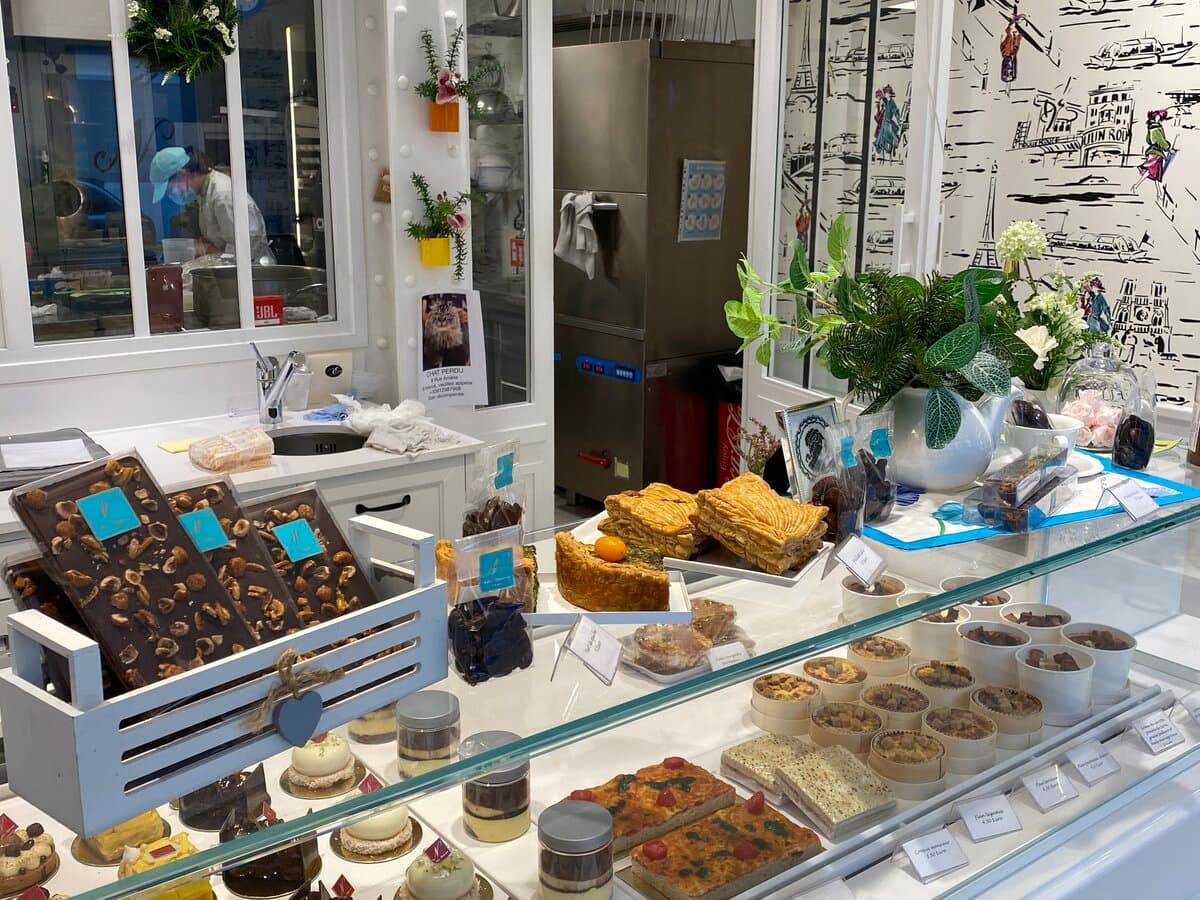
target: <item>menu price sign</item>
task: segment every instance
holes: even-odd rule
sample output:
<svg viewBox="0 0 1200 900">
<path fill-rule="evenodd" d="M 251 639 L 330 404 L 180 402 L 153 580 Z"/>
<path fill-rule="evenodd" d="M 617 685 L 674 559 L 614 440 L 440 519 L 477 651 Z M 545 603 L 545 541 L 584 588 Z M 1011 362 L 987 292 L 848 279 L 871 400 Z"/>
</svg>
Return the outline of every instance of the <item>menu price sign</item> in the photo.
<svg viewBox="0 0 1200 900">
<path fill-rule="evenodd" d="M 738 641 L 733 641 L 728 643 L 712 647 L 707 654 L 711 669 L 715 671 L 749 659 L 749 653 L 745 645 Z"/>
<path fill-rule="evenodd" d="M 1068 801 L 1078 797 L 1078 791 L 1068 777 L 1062 771 L 1059 765 L 1055 764 L 1022 778 L 1022 782 L 1041 811 L 1045 813 Z"/>
<path fill-rule="evenodd" d="M 1022 830 L 1022 826 L 1007 796 L 1003 794 L 991 796 L 958 804 L 958 811 L 973 842 L 978 843 L 992 838 Z"/>
<path fill-rule="evenodd" d="M 959 843 L 945 827 L 931 833 L 904 843 L 902 848 L 922 883 L 927 883 L 949 872 L 968 865 L 968 861 Z"/>
<path fill-rule="evenodd" d="M 1181 699 L 1181 703 L 1196 724 L 1200 726 L 1200 692 L 1195 692 Z"/>
<path fill-rule="evenodd" d="M 851 536 L 837 549 L 835 556 L 861 583 L 869 588 L 874 586 L 879 580 L 885 568 L 885 563 L 882 557 L 857 536 Z"/>
<path fill-rule="evenodd" d="M 1067 751 L 1067 757 L 1074 766 L 1080 776 L 1089 787 L 1120 771 L 1120 765 L 1098 740 L 1093 739 Z"/>
<path fill-rule="evenodd" d="M 1137 521 L 1150 515 L 1157 511 L 1158 507 L 1154 498 L 1133 479 L 1126 479 L 1107 489 L 1103 492 L 1113 497 L 1132 520 Z M 1101 502 L 1104 502 L 1102 493 Z"/>
<path fill-rule="evenodd" d="M 1133 721 L 1133 728 L 1141 738 L 1151 754 L 1157 755 L 1185 741 L 1184 736 L 1177 726 L 1169 719 L 1164 711 L 1159 710 Z"/>
<path fill-rule="evenodd" d="M 557 656 L 551 673 L 550 680 L 554 678 L 559 663 L 565 653 L 569 653 L 579 659 L 585 667 L 607 686 L 611 686 L 619 666 L 623 650 L 621 641 L 587 616 L 580 616 L 569 632 Z"/>
</svg>

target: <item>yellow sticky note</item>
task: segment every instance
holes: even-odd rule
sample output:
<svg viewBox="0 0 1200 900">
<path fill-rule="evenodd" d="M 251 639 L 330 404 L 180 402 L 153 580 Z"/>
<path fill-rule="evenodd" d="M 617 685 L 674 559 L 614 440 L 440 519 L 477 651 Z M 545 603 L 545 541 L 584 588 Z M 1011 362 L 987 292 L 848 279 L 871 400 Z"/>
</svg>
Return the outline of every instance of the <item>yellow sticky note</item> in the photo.
<svg viewBox="0 0 1200 900">
<path fill-rule="evenodd" d="M 187 451 L 190 446 L 196 439 L 182 439 L 158 443 L 159 448 L 168 453 L 181 453 Z"/>
</svg>

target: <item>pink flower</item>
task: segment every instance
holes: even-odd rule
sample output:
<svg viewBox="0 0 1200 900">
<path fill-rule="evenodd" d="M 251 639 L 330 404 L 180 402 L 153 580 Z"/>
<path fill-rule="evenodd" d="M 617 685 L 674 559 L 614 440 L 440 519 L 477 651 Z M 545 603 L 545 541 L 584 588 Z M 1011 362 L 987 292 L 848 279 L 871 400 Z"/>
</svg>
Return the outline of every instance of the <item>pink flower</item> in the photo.
<svg viewBox="0 0 1200 900">
<path fill-rule="evenodd" d="M 438 104 L 445 104 L 453 102 L 457 99 L 457 92 L 454 75 L 449 69 L 442 68 L 437 77 L 437 83 L 438 87 L 435 102 Z"/>
<path fill-rule="evenodd" d="M 465 215 L 461 213 L 453 213 L 447 216 L 447 223 L 450 228 L 456 230 L 461 230 L 465 228 L 467 224 L 467 220 Z"/>
</svg>

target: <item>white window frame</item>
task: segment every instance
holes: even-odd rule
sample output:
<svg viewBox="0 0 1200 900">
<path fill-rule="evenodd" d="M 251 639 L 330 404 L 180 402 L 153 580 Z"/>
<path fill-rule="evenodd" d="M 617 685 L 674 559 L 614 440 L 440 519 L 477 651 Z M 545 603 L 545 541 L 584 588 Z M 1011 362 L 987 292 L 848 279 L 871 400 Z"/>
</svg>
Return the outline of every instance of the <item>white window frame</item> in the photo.
<svg viewBox="0 0 1200 900">
<path fill-rule="evenodd" d="M 127 226 L 134 336 L 35 344 L 30 313 L 23 224 L 19 215 L 0 216 L 0 385 L 178 367 L 180 351 L 186 351 L 188 365 L 237 361 L 248 358 L 247 342 L 254 340 L 265 352 L 285 355 L 288 350 L 317 351 L 366 348 L 368 342 L 363 177 L 358 136 L 357 57 L 354 4 L 338 0 L 316 0 L 318 40 L 323 62 L 324 176 L 327 187 L 326 233 L 332 233 L 333 263 L 329 273 L 336 300 L 336 322 L 159 334 L 149 334 L 141 226 L 141 208 L 127 46 L 122 37 L 112 37 L 118 135 Z M 226 63 L 227 106 L 229 111 L 232 175 L 236 192 L 246 190 L 239 55 L 235 50 Z M 253 322 L 248 212 L 240 205 L 236 212 L 240 322 Z M 0 116 L 0 196 L 18 197 L 20 189 L 12 115 Z M 113 35 L 123 34 L 127 26 L 125 0 L 108 0 Z M 0 97 L 9 95 L 8 66 L 0 66 Z M 8 57 L 0 28 L 0 59 Z"/>
</svg>

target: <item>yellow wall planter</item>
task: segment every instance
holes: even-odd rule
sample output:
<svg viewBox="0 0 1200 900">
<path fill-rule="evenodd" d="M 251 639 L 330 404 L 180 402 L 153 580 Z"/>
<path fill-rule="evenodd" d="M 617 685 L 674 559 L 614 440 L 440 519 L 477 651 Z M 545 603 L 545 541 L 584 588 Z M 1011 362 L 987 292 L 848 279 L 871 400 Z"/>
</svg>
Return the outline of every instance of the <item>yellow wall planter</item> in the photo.
<svg viewBox="0 0 1200 900">
<path fill-rule="evenodd" d="M 449 266 L 451 262 L 451 240 L 448 236 L 438 238 L 428 238 L 420 240 L 421 261 L 423 265 L 431 267 L 440 267 Z"/>
<path fill-rule="evenodd" d="M 440 104 L 430 102 L 429 107 L 429 123 L 431 131 L 446 133 L 459 131 L 460 114 L 458 101 L 448 103 Z"/>
</svg>

